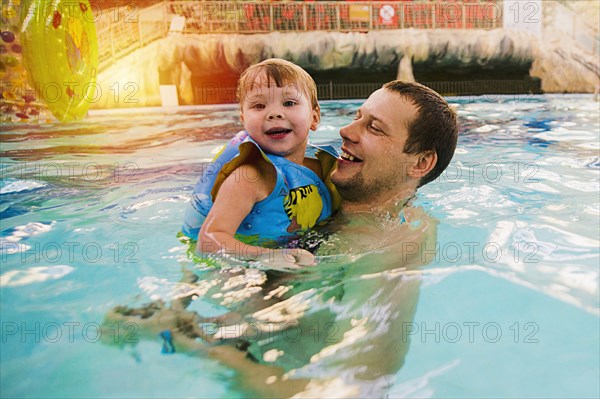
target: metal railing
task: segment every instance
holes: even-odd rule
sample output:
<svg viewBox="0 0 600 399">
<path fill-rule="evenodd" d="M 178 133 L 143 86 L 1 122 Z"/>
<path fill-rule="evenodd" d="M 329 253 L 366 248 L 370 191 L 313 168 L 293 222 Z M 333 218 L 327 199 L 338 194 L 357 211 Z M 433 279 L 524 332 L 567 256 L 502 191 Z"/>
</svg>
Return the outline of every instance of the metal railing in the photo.
<svg viewBox="0 0 600 399">
<path fill-rule="evenodd" d="M 168 22 L 165 18 L 164 4 L 160 3 L 143 9 L 138 9 L 133 2 L 123 2 L 124 6 L 101 10 L 96 10 L 95 18 L 98 41 L 98 48 L 99 70 L 102 70 L 124 56 L 154 41 L 166 36 L 168 32 Z"/>
<path fill-rule="evenodd" d="M 526 78 L 522 80 L 488 80 L 420 82 L 444 96 L 466 96 L 521 94 L 542 94 L 540 79 Z M 385 82 L 377 83 L 336 83 L 330 82 L 326 84 L 317 85 L 318 98 L 320 101 L 350 99 L 365 99 L 376 90 L 382 87 Z M 194 98 L 194 104 L 213 104 L 236 103 L 236 87 L 224 84 L 212 84 L 195 87 Z"/>
<path fill-rule="evenodd" d="M 539 79 L 526 78 L 522 80 L 485 80 L 463 81 L 452 81 L 422 82 L 422 83 L 444 96 L 465 95 L 487 95 L 492 94 L 496 95 L 509 94 L 521 94 L 525 93 L 534 94 L 542 94 L 541 83 Z"/>
<path fill-rule="evenodd" d="M 366 98 L 376 90 L 380 89 L 383 85 L 383 83 L 337 83 L 329 82 L 329 84 L 323 84 L 317 85 L 317 91 L 319 100 L 329 100 L 352 99 L 359 99 Z"/>
<path fill-rule="evenodd" d="M 463 95 L 511 94 L 523 93 L 540 94 L 542 93 L 540 80 L 527 78 L 522 80 L 490 80 L 456 81 L 420 82 L 424 85 L 429 87 L 444 96 Z M 319 100 L 361 99 L 366 98 L 376 90 L 382 87 L 385 82 L 377 83 L 361 83 L 343 84 L 330 82 L 329 84 L 317 85 Z"/>
<path fill-rule="evenodd" d="M 214 1 L 207 2 L 167 1 L 165 5 L 169 20 L 174 16 L 182 16 L 186 17 L 185 33 L 263 33 L 275 31 L 298 32 L 319 30 L 324 31 L 340 31 L 345 32 L 412 28 L 427 29 L 493 29 L 502 27 L 502 0 L 467 0 L 429 1 L 362 2 L 330 1 L 322 2 L 236 2 Z"/>
</svg>

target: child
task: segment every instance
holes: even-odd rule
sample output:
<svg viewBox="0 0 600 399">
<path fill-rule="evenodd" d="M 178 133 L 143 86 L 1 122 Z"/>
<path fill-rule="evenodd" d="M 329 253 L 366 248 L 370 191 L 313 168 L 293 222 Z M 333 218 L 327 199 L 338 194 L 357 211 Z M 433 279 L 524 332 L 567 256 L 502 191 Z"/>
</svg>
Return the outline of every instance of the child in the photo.
<svg viewBox="0 0 600 399">
<path fill-rule="evenodd" d="M 186 213 L 182 233 L 193 239 L 198 238 L 197 250 L 203 253 L 225 253 L 241 259 L 265 261 L 293 269 L 301 265 L 314 265 L 314 256 L 302 249 L 266 249 L 284 246 L 304 231 L 331 215 L 333 206 L 340 204 L 329 177 L 337 155 L 333 149 L 323 149 L 316 154 L 316 158 L 305 157 L 309 130 L 315 130 L 320 120 L 320 110 L 315 83 L 308 73 L 293 63 L 280 59 L 268 59 L 247 69 L 240 77 L 237 91 L 244 131 L 238 133 L 216 157 L 212 165 L 204 172 L 195 188 L 191 204 Z"/>
</svg>

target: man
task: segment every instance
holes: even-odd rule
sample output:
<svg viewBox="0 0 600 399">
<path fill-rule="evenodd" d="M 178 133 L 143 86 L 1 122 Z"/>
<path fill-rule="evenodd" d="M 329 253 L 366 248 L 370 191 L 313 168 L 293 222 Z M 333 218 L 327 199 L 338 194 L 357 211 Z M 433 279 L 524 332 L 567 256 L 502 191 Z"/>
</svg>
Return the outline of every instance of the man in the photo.
<svg viewBox="0 0 600 399">
<path fill-rule="evenodd" d="M 411 219 L 422 219 L 426 217 L 420 210 L 408 206 L 418 188 L 434 180 L 445 170 L 453 156 L 457 144 L 458 128 L 457 116 L 442 97 L 431 89 L 417 83 L 409 83 L 396 80 L 388 83 L 373 93 L 357 111 L 354 121 L 339 131 L 343 141 L 336 168 L 331 175 L 331 179 L 343 199 L 342 205 L 331 230 L 344 233 L 347 238 L 360 235 L 360 239 L 351 241 L 348 245 L 339 248 L 339 252 L 368 250 L 370 244 L 382 247 L 388 242 L 397 242 L 416 244 L 420 241 L 401 226 Z M 355 232 L 357 219 L 361 219 L 359 230 Z M 413 249 L 414 245 L 404 245 L 404 250 Z"/>
<path fill-rule="evenodd" d="M 419 291 L 418 266 L 428 262 L 417 249 L 435 239 L 435 222 L 409 204 L 417 189 L 435 179 L 448 165 L 456 147 L 458 129 L 456 115 L 438 94 L 419 84 L 392 81 L 373 93 L 359 109 L 353 122 L 341 129 L 342 154 L 331 177 L 344 201 L 339 216 L 326 228 L 333 232 L 317 251 L 322 263 L 295 280 L 287 278 L 264 282 L 266 276 L 256 284 L 256 269 L 237 270 L 231 278 L 217 277 L 207 283 L 207 287 L 223 286 L 218 291 L 205 291 L 214 298 L 226 298 L 238 316 L 236 320 L 214 319 L 210 330 L 199 326 L 203 320 L 194 312 L 184 310 L 187 303 L 175 301 L 170 309 L 161 306 L 139 310 L 120 308 L 108 316 L 110 320 L 130 320 L 128 316 L 142 316 L 135 321 L 154 333 L 170 328 L 175 338 L 175 347 L 215 358 L 236 370 L 236 383 L 246 390 L 266 396 L 348 397 L 383 396 L 403 363 L 408 349 L 408 340 L 402 336 L 402 325 L 413 320 Z M 252 279 L 243 277 L 251 271 Z M 209 345 L 225 342 L 232 345 Z M 197 337 L 209 343 L 199 343 Z"/>
</svg>

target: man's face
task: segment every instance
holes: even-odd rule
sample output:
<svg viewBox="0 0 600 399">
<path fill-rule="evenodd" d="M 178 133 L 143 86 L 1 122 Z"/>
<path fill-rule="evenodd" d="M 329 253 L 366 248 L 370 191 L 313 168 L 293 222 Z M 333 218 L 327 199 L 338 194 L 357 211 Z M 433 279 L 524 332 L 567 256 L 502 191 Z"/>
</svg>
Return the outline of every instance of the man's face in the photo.
<svg viewBox="0 0 600 399">
<path fill-rule="evenodd" d="M 410 167 L 416 163 L 418 156 L 404 153 L 403 149 L 408 136 L 408 127 L 418 113 L 416 106 L 398 94 L 381 88 L 372 94 L 358 110 L 354 121 L 339 131 L 343 141 L 341 157 L 337 161 L 337 167 L 332 173 L 331 178 L 344 200 L 356 203 L 377 204 L 388 200 L 408 188 L 416 188 L 419 179 L 409 178 Z"/>
</svg>

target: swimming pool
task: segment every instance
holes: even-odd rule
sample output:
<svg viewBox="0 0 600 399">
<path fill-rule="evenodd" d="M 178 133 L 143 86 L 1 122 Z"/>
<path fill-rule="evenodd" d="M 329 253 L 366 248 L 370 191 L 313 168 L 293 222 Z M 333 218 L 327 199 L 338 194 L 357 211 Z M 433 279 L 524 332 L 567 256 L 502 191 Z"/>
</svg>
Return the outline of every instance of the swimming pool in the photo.
<svg viewBox="0 0 600 399">
<path fill-rule="evenodd" d="M 290 370 L 305 362 L 297 376 L 332 376 L 328 388 L 316 387 L 313 395 L 418 397 L 596 397 L 600 394 L 599 273 L 599 110 L 588 94 L 454 98 L 462 124 L 458 150 L 447 172 L 421 190 L 415 203 L 439 221 L 436 245 L 427 248 L 436 258 L 418 271 L 399 268 L 375 273 L 368 256 L 343 258 L 345 264 L 320 264 L 327 273 L 299 277 L 286 297 L 306 306 L 303 326 L 315 326 L 303 337 L 287 335 L 286 351 L 295 351 L 296 359 L 279 358 L 273 363 Z M 248 289 L 221 291 L 204 287 L 201 280 L 213 272 L 187 258 L 185 246 L 176 238 L 188 198 L 202 168 L 213 156 L 215 147 L 231 137 L 240 127 L 236 106 L 96 112 L 79 124 L 3 125 L 2 142 L 0 311 L 1 315 L 1 397 L 243 397 L 252 393 L 235 379 L 238 371 L 202 354 L 163 354 L 161 338 L 132 324 L 129 331 L 101 328 L 107 312 L 119 305 L 138 306 L 155 299 L 169 300 L 194 290 L 196 297 L 189 309 L 211 317 L 238 305 Z M 338 132 L 361 103 L 357 102 L 324 102 L 320 130 L 312 135 L 313 143 L 341 145 Z M 346 385 L 365 370 L 347 365 L 350 351 L 370 350 L 374 344 L 375 363 L 404 362 L 393 374 L 379 373 L 354 391 Z M 395 325 L 387 325 L 394 287 L 416 279 L 420 285 L 415 315 Z M 194 285 L 178 285 L 183 270 L 191 270 L 202 278 Z M 243 284 L 251 291 L 250 277 L 260 281 L 264 272 L 254 268 Z M 263 342 L 264 349 L 277 359 L 276 342 Z M 341 294 L 355 303 L 344 307 L 336 300 Z M 324 313 L 335 315 L 335 324 L 328 324 Z M 311 355 L 311 362 L 301 358 L 302 350 Z M 408 350 L 400 360 L 393 354 Z M 135 343 L 121 346 L 114 341 Z"/>
</svg>

